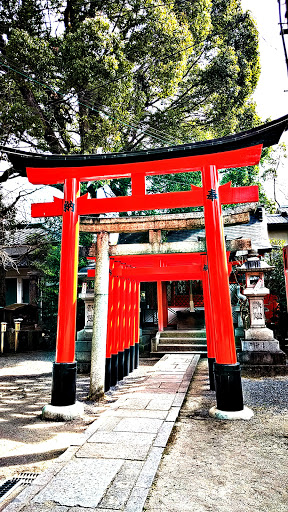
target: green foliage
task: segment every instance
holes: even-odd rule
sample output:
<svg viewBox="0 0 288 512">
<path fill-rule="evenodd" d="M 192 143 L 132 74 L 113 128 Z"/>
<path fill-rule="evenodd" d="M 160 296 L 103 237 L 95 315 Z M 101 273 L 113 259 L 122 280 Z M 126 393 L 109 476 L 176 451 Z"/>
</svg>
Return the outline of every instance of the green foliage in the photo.
<svg viewBox="0 0 288 512">
<path fill-rule="evenodd" d="M 14 0 L 2 0 L 0 14 L 2 77 L 0 88 L 0 120 L 2 128 L 0 138 L 2 144 L 24 143 L 52 153 L 95 152 L 100 147 L 104 152 L 137 149 L 160 146 L 220 136 L 253 126 L 259 122 L 254 105 L 248 102 L 259 77 L 258 35 L 250 14 L 242 12 L 240 0 L 179 0 L 163 2 L 159 0 L 144 0 L 96 2 L 49 0 L 44 4 L 39 0 L 29 0 L 19 3 Z"/>
<path fill-rule="evenodd" d="M 279 303 L 279 310 L 281 314 L 286 313 L 287 309 L 286 292 L 284 272 L 283 255 L 282 249 L 286 244 L 285 240 L 271 239 L 271 244 L 273 248 L 271 252 L 265 256 L 267 263 L 274 267 L 273 270 L 265 275 L 265 284 L 267 288 L 269 288 L 271 294 L 277 296 Z"/>
</svg>

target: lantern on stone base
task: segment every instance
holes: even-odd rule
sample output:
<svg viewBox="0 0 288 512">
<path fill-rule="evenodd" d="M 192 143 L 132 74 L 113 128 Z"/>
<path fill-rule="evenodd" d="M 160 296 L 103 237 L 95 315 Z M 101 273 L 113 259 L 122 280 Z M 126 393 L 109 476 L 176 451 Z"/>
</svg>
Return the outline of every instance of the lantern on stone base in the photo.
<svg viewBox="0 0 288 512">
<path fill-rule="evenodd" d="M 253 372 L 253 365 L 264 366 L 277 365 L 286 365 L 286 357 L 284 352 L 280 349 L 278 340 L 274 338 L 274 332 L 266 327 L 265 318 L 264 300 L 265 296 L 269 294 L 269 289 L 265 287 L 264 280 L 265 273 L 270 271 L 274 268 L 260 258 L 256 251 L 252 249 L 249 252 L 246 260 L 242 266 L 236 271 L 245 274 L 246 284 L 243 294 L 246 296 L 249 302 L 250 320 L 250 327 L 244 330 L 244 337 L 241 341 L 242 352 L 239 355 L 239 360 L 242 365 L 252 365 Z M 261 368 L 258 368 L 258 373 L 261 373 Z"/>
</svg>

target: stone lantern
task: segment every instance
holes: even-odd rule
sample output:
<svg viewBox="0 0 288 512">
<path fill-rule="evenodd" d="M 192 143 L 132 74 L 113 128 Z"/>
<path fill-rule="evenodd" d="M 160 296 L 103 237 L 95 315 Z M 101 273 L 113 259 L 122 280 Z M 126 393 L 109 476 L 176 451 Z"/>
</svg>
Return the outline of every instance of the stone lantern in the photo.
<svg viewBox="0 0 288 512">
<path fill-rule="evenodd" d="M 82 286 L 79 298 L 84 301 L 85 311 L 85 325 L 83 329 L 77 332 L 76 347 L 76 353 L 77 369 L 78 373 L 86 373 L 90 371 L 91 359 L 91 350 L 93 326 L 94 300 L 94 278 L 87 278 L 88 269 L 94 269 L 95 265 L 94 262 L 91 266 L 82 268 L 78 274 L 79 281 L 82 282 Z"/>
<path fill-rule="evenodd" d="M 250 327 L 244 330 L 244 339 L 241 339 L 242 351 L 239 355 L 240 362 L 245 365 L 285 365 L 286 361 L 286 357 L 284 352 L 280 350 L 279 341 L 274 338 L 274 332 L 266 327 L 265 318 L 264 300 L 265 296 L 269 294 L 269 289 L 265 287 L 264 280 L 265 273 L 271 271 L 272 267 L 262 260 L 255 250 L 250 250 L 247 259 L 243 265 L 236 271 L 245 274 L 246 286 L 242 293 L 247 297 L 249 302 L 250 320 Z"/>
</svg>

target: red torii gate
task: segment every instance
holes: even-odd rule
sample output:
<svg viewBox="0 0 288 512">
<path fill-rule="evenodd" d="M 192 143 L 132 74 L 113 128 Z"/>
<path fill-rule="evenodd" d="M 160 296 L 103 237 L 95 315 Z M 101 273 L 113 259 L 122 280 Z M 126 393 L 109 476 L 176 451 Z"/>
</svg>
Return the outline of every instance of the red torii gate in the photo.
<svg viewBox="0 0 288 512">
<path fill-rule="evenodd" d="M 54 202 L 32 205 L 32 217 L 63 216 L 56 358 L 53 369 L 52 395 L 51 406 L 65 406 L 76 403 L 75 323 L 77 282 L 79 216 L 100 213 L 198 206 L 204 206 L 210 291 L 215 333 L 215 350 L 216 362 L 214 366 L 217 407 L 222 411 L 243 411 L 242 390 L 239 363 L 237 363 L 231 310 L 225 245 L 223 231 L 221 204 L 258 201 L 258 187 L 242 187 L 233 189 L 228 186 L 219 191 L 218 174 L 219 169 L 259 164 L 262 148 L 277 143 L 288 124 L 288 116 L 254 129 L 221 139 L 139 152 L 77 156 L 37 155 L 4 148 L 15 168 L 26 168 L 29 181 L 34 184 L 64 184 L 64 200 L 54 198 Z M 157 174 L 167 174 L 193 171 L 202 171 L 202 187 L 191 186 L 191 191 L 146 195 L 145 176 Z M 131 177 L 132 196 L 101 199 L 88 199 L 87 195 L 79 197 L 79 186 L 81 181 Z"/>
<path fill-rule="evenodd" d="M 215 342 L 214 323 L 209 284 L 207 255 L 200 253 L 189 253 L 179 254 L 146 255 L 132 255 L 110 258 L 109 295 L 107 327 L 105 380 L 105 391 L 114 385 L 131 371 L 138 367 L 139 355 L 139 282 L 157 282 L 158 318 L 158 324 L 160 332 L 167 323 L 167 306 L 163 294 L 162 281 L 181 280 L 190 280 L 197 279 L 202 281 L 205 310 L 205 316 L 207 339 L 207 350 L 209 369 L 210 388 L 214 389 L 213 363 L 215 362 Z M 95 269 L 88 269 L 87 278 L 95 277 Z M 232 263 L 228 263 L 228 276 L 232 269 Z M 231 253 L 227 252 L 227 263 Z M 96 260 L 95 256 L 91 257 L 90 260 Z M 122 294 L 118 290 L 122 290 Z"/>
</svg>

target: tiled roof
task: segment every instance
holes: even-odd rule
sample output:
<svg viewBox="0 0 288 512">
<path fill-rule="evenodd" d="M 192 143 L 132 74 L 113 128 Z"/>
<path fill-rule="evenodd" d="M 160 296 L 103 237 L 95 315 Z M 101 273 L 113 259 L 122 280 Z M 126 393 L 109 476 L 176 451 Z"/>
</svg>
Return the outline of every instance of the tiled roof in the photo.
<svg viewBox="0 0 288 512">
<path fill-rule="evenodd" d="M 243 239 L 250 239 L 253 247 L 261 250 L 267 250 L 272 249 L 268 235 L 267 226 L 267 222 L 265 214 L 262 221 L 258 221 L 258 216 L 250 211 L 250 221 L 245 224 L 240 224 L 224 226 L 224 233 L 226 240 Z M 203 240 L 205 237 L 205 228 L 197 228 L 199 229 L 180 231 L 168 231 L 167 236 L 167 242 L 196 241 Z M 148 233 L 133 233 L 129 234 L 120 234 L 119 240 L 118 244 L 137 243 L 147 242 Z"/>
<path fill-rule="evenodd" d="M 267 220 L 268 226 L 281 224 L 282 225 L 288 225 L 288 217 L 284 216 L 280 214 L 267 214 Z"/>
<path fill-rule="evenodd" d="M 249 223 L 236 225 L 224 226 L 224 234 L 227 240 L 231 240 L 243 238 L 244 239 L 251 239 L 252 246 L 258 249 L 270 249 L 271 245 L 268 236 L 266 221 L 259 221 L 255 215 L 251 213 Z M 168 232 L 167 238 L 167 242 L 194 241 L 205 238 L 205 229 L 196 229 L 189 231 L 174 231 Z"/>
</svg>

